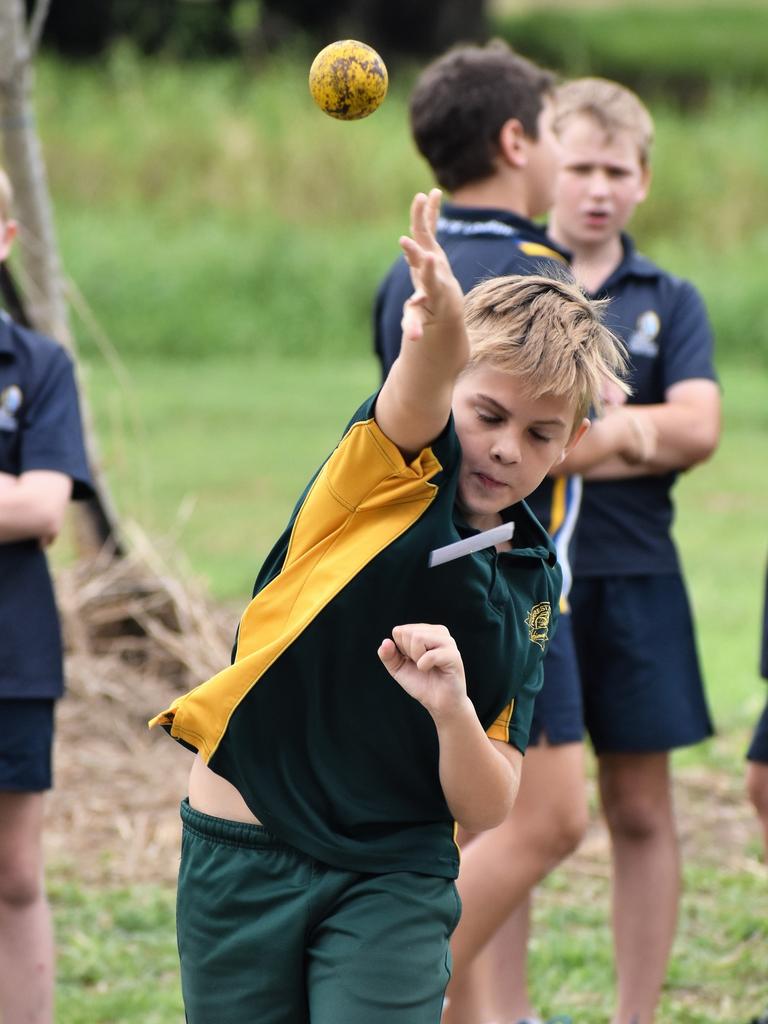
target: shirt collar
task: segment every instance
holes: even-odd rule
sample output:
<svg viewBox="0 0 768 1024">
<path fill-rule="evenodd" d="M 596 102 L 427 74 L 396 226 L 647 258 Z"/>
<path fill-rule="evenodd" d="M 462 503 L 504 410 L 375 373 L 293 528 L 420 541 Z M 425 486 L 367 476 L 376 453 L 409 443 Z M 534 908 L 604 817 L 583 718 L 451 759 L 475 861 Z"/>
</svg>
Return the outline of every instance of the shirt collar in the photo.
<svg viewBox="0 0 768 1024">
<path fill-rule="evenodd" d="M 502 510 L 500 514 L 503 522 L 515 522 L 515 533 L 512 540 L 512 551 L 504 553 L 515 557 L 542 560 L 553 567 L 557 561 L 556 552 L 549 536 L 533 514 L 524 500 Z M 461 536 L 470 536 L 479 532 L 476 528 L 469 526 L 458 508 L 454 505 L 453 520 Z"/>
<path fill-rule="evenodd" d="M 632 239 L 628 234 L 622 232 L 621 237 L 623 257 L 619 265 L 609 276 L 600 290 L 605 290 L 628 277 L 638 277 L 651 279 L 659 276 L 661 272 L 659 268 L 644 256 L 638 252 Z"/>
<path fill-rule="evenodd" d="M 446 201 L 442 203 L 440 216 L 443 220 L 463 222 L 474 225 L 488 224 L 489 233 L 523 237 L 527 240 L 536 241 L 550 249 L 567 261 L 571 259 L 570 253 L 547 236 L 545 229 L 524 216 L 505 209 L 492 207 L 476 207 L 460 205 Z"/>
</svg>

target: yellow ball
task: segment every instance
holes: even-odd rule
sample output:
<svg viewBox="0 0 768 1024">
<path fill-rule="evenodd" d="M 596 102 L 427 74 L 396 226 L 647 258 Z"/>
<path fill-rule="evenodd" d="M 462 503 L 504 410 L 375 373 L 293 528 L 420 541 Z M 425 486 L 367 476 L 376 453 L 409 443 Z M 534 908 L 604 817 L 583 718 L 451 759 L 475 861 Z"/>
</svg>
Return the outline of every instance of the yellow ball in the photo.
<svg viewBox="0 0 768 1024">
<path fill-rule="evenodd" d="M 385 98 L 388 86 L 388 74 L 385 64 L 377 52 L 364 43 L 353 40 L 340 40 L 327 46 L 317 54 L 311 66 L 309 74 L 309 89 L 316 104 L 327 114 L 340 120 L 356 120 L 368 116 L 375 111 Z"/>
</svg>

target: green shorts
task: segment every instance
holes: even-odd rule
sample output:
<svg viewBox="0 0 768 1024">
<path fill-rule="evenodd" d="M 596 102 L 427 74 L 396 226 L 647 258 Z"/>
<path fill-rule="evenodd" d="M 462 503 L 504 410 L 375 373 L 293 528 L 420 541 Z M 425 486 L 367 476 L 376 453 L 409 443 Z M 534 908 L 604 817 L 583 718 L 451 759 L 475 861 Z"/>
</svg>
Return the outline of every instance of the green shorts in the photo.
<svg viewBox="0 0 768 1024">
<path fill-rule="evenodd" d="M 177 922 L 182 988 L 188 1024 L 362 1024 L 439 1024 L 444 991 L 450 976 L 449 940 L 461 914 L 455 883 L 448 879 L 406 872 L 380 874 L 356 873 L 331 867 L 295 850 L 261 827 L 210 817 L 182 802 L 183 837 L 178 890 Z"/>
</svg>

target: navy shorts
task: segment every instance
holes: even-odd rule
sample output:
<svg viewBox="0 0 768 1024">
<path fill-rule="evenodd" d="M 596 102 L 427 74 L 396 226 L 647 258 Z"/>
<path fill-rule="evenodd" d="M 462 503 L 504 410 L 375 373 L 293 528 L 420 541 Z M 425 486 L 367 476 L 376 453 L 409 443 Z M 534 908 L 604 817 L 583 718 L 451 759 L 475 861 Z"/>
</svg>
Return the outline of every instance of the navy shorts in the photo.
<svg viewBox="0 0 768 1024">
<path fill-rule="evenodd" d="M 0 732 L 0 791 L 38 792 L 50 789 L 52 785 L 52 751 L 54 724 L 54 699 L 1 699 L 0 704 L 0 714 L 2 721 Z"/>
<path fill-rule="evenodd" d="M 544 682 L 541 690 L 536 696 L 531 724 L 529 745 L 535 746 L 543 735 L 551 746 L 583 741 L 584 723 L 581 686 L 573 634 L 572 617 L 567 613 L 560 616 L 555 634 L 549 645 L 544 661 Z"/>
<path fill-rule="evenodd" d="M 683 579 L 677 574 L 650 576 L 586 577 L 575 581 L 570 597 L 583 694 L 585 723 L 596 753 L 640 753 L 663 752 L 699 742 L 713 733 L 697 656 L 692 617 Z"/>
<path fill-rule="evenodd" d="M 768 764 L 768 700 L 766 704 L 757 725 L 750 745 L 747 754 L 747 760 Z"/>
</svg>

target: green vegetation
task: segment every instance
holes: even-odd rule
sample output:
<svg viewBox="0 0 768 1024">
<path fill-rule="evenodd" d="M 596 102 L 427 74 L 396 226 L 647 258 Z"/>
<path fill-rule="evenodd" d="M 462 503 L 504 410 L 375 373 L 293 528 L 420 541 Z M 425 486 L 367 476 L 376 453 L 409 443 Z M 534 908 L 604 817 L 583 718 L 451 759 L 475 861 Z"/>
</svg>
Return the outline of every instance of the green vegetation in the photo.
<svg viewBox="0 0 768 1024">
<path fill-rule="evenodd" d="M 215 596 L 241 605 L 249 597 L 258 566 L 282 530 L 304 484 L 339 437 L 342 428 L 364 397 L 376 388 L 376 370 L 372 356 L 307 360 L 249 357 L 236 353 L 201 364 L 188 359 L 135 362 L 127 385 L 120 385 L 108 370 L 93 365 L 87 382 L 102 433 L 106 470 L 120 509 L 154 536 L 172 538 L 195 573 L 202 574 Z"/>
<path fill-rule="evenodd" d="M 285 521 L 298 491 L 378 375 L 370 349 L 370 307 L 376 284 L 393 257 L 412 191 L 431 182 L 407 139 L 405 109 L 409 74 L 395 74 L 391 97 L 373 119 L 350 126 L 326 119 L 309 103 L 303 64 L 279 60 L 255 77 L 236 65 L 174 66 L 119 50 L 103 65 L 83 70 L 45 60 L 38 73 L 38 107 L 65 266 L 117 354 L 81 317 L 76 319 L 88 395 L 95 412 L 108 475 L 122 512 L 154 536 L 171 538 L 191 572 L 204 578 L 217 598 L 241 608 L 261 558 Z M 764 374 L 768 361 L 768 319 L 764 299 L 768 233 L 755 212 L 768 175 L 766 94 L 720 86 L 702 109 L 682 116 L 674 104 L 657 100 L 658 140 L 653 196 L 637 220 L 641 248 L 697 282 L 706 297 L 717 331 L 726 408 L 724 439 L 716 458 L 680 482 L 678 534 L 697 611 L 706 674 L 721 739 L 679 756 L 680 769 L 710 772 L 740 794 L 743 744 L 764 695 L 756 674 L 759 601 L 764 559 L 768 465 L 760 455 L 768 429 Z M 162 887 L 96 892 L 53 877 L 53 896 L 61 948 L 59 1010 L 60 1024 L 179 1024 L 180 1015 L 171 893 Z M 730 864 L 705 856 L 688 857 L 686 896 L 676 954 L 660 1017 L 666 1024 L 738 1024 L 768 1001 L 761 958 L 766 943 L 765 878 L 758 875 L 755 842 Z M 534 987 L 544 1011 L 574 1013 L 581 1024 L 597 1024 L 608 1016 L 612 989 L 606 879 L 564 870 L 548 882 L 539 907 L 533 958 Z"/>
<path fill-rule="evenodd" d="M 408 137 L 405 97 L 410 79 L 405 72 L 395 77 L 390 97 L 372 119 L 352 124 L 333 121 L 316 110 L 308 95 L 305 66 L 289 60 L 276 61 L 255 77 L 237 64 L 183 67 L 139 59 L 123 48 L 104 65 L 87 71 L 49 62 L 41 65 L 38 88 L 39 115 L 66 268 L 123 356 L 215 358 L 237 352 L 320 356 L 366 354 L 370 346 L 370 304 L 377 282 L 395 255 L 411 194 L 432 184 Z M 698 282 L 710 307 L 721 350 L 768 364 L 768 316 L 763 298 L 763 268 L 768 257 L 768 231 L 755 210 L 768 176 L 768 104 L 764 93 L 739 93 L 722 88 L 703 111 L 684 115 L 662 102 L 654 105 L 658 126 L 654 192 L 637 219 L 636 234 L 642 249 Z M 94 355 L 93 337 L 80 330 L 82 352 Z"/>
<path fill-rule="evenodd" d="M 182 1017 L 175 935 L 173 890 L 154 886 L 112 891 L 94 891 L 54 882 L 49 889 L 55 915 L 59 947 L 56 1020 L 61 1024 L 177 1024 Z"/>
<path fill-rule="evenodd" d="M 685 105 L 700 104 L 718 85 L 765 86 L 768 82 L 768 17 L 764 6 L 756 3 L 722 3 L 661 5 L 654 3 L 638 4 L 566 6 L 559 4 L 532 5 L 526 10 L 517 9 L 495 16 L 493 26 L 497 34 L 506 39 L 521 52 L 570 76 L 593 74 L 617 79 L 646 93 L 672 95 Z"/>
</svg>

